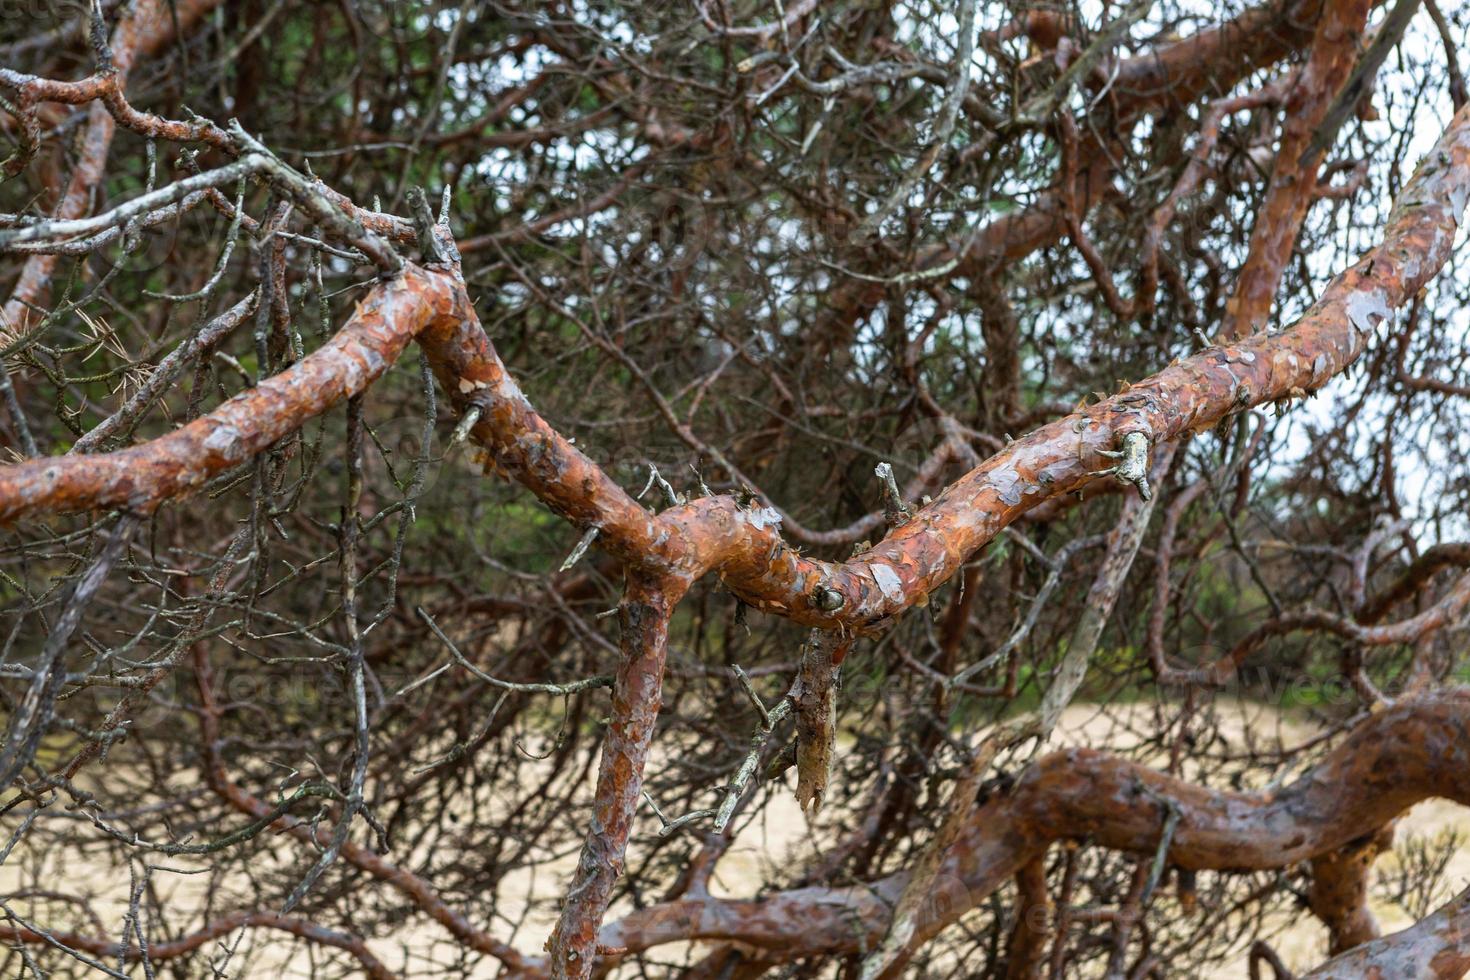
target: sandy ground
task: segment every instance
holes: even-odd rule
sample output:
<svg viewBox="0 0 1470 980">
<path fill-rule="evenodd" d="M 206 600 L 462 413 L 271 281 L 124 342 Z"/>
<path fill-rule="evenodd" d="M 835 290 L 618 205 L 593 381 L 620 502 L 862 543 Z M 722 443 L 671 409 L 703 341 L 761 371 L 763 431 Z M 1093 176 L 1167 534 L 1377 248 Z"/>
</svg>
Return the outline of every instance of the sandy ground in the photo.
<svg viewBox="0 0 1470 980">
<path fill-rule="evenodd" d="M 747 827 L 720 864 L 710 890 L 719 896 L 750 897 L 761 883 L 813 856 L 819 848 L 791 794 L 777 792 Z M 576 862 L 574 852 L 557 856 L 534 870 L 512 874 L 502 881 L 498 907 L 517 927 L 513 942 L 525 951 L 536 949 L 549 931 L 554 917 L 554 902 Z M 45 879 L 57 890 L 90 895 L 103 921 L 98 927 L 108 935 L 118 936 L 130 886 L 125 875 L 80 863 L 60 864 L 61 855 L 25 855 L 26 864 L 43 861 Z M 1150 721 L 1148 704 L 1101 709 L 1093 705 L 1069 709 L 1054 740 L 1062 745 L 1126 745 L 1129 728 L 1148 729 Z M 1219 707 L 1220 727 L 1232 745 L 1263 744 L 1279 737 L 1291 745 L 1311 736 L 1313 729 L 1305 720 L 1250 703 Z M 1422 803 L 1400 821 L 1395 851 L 1379 858 L 1377 875 L 1390 877 L 1409 853 L 1405 842 L 1456 833 L 1470 842 L 1470 810 L 1440 800 Z M 1320 963 L 1326 957 L 1326 931 L 1307 913 L 1280 922 L 1281 934 L 1271 943 L 1289 966 L 1300 971 Z M 410 932 L 370 944 L 389 964 L 401 963 L 402 948 L 436 960 L 447 949 L 439 927 L 419 921 Z M 197 907 L 208 886 L 207 876 L 160 872 L 154 875 L 155 886 L 171 905 Z M 260 976 L 263 970 L 280 978 L 311 977 L 310 963 L 301 955 L 285 959 L 267 954 L 255 958 L 249 971 L 230 970 L 236 976 Z M 1452 855 L 1435 901 L 1443 900 L 1470 879 L 1470 846 L 1463 846 Z M 1408 926 L 1412 920 L 1403 909 L 1387 901 L 1377 901 L 1375 909 L 1386 933 Z M 0 866 L 0 896 L 16 895 L 20 848 L 7 865 Z M 1240 960 L 1210 974 L 1209 978 L 1246 977 L 1244 956 Z M 182 871 L 205 866 L 185 859 L 170 859 L 158 863 Z M 22 895 L 5 901 L 23 916 L 27 903 Z M 643 814 L 648 834 L 658 827 L 652 814 Z M 493 977 L 494 964 L 485 962 L 481 976 Z M 493 928 L 503 938 L 511 928 L 503 922 Z M 0 824 L 0 835 L 8 838 L 14 827 Z M 265 934 L 255 938 L 268 941 L 279 937 Z M 76 976 L 96 975 L 86 970 Z M 140 968 L 129 973 L 144 976 Z"/>
</svg>

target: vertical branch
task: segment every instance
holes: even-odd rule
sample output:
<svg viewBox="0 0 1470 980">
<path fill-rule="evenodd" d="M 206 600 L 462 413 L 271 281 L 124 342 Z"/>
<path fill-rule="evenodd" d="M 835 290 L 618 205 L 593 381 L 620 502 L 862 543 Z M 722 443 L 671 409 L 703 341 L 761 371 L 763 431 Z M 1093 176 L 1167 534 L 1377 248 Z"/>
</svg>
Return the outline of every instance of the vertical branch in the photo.
<svg viewBox="0 0 1470 980">
<path fill-rule="evenodd" d="M 661 685 L 665 663 L 670 615 L 688 585 L 684 580 L 629 571 L 619 615 L 622 661 L 614 683 L 611 717 L 603 746 L 591 824 L 557 925 L 547 944 L 554 980 L 580 980 L 591 976 L 597 949 L 597 936 L 616 881 L 623 871 L 627 844 L 642 790 L 644 769 L 661 702 Z"/>
<path fill-rule="evenodd" d="M 1135 865 L 1127 890 L 1113 918 L 1110 939 L 1110 948 L 1105 976 L 1106 980 L 1125 980 L 1129 943 L 1134 930 L 1142 918 L 1149 875 L 1149 864 L 1139 860 Z"/>
<path fill-rule="evenodd" d="M 1044 854 L 1024 865 L 1016 874 L 1017 899 L 1007 953 L 1007 980 L 1039 980 L 1045 956 L 1049 927 L 1053 912 L 1047 885 Z"/>
<path fill-rule="evenodd" d="M 1020 325 L 1015 310 L 1005 293 L 1003 284 L 987 277 L 980 277 L 971 282 L 969 293 L 981 312 L 980 325 L 985 347 L 983 386 L 979 394 L 982 402 L 986 429 L 991 432 L 1003 432 L 1020 414 L 1021 390 Z"/>
<path fill-rule="evenodd" d="M 1260 330 L 1269 316 L 1274 296 L 1292 252 L 1307 209 L 1315 196 L 1316 176 L 1324 152 L 1310 145 L 1334 98 L 1348 78 L 1355 59 L 1357 39 L 1361 36 L 1370 5 L 1368 0 L 1351 0 L 1327 5 L 1314 36 L 1309 60 L 1285 102 L 1285 121 L 1267 192 L 1252 230 L 1249 253 L 1227 307 L 1220 335 L 1232 341 Z"/>
<path fill-rule="evenodd" d="M 1164 636 L 1171 596 L 1170 572 L 1173 556 L 1174 543 L 1182 515 L 1189 506 L 1202 496 L 1209 486 L 1207 481 L 1201 480 L 1192 484 L 1173 499 L 1166 511 L 1155 549 L 1154 594 L 1147 626 L 1146 649 L 1156 681 L 1160 685 L 1177 681 L 1178 675 L 1167 663 L 1165 656 Z"/>
<path fill-rule="evenodd" d="M 1372 867 L 1377 855 L 1392 846 L 1394 827 L 1390 824 L 1379 831 L 1359 838 L 1339 849 L 1315 858 L 1311 863 L 1312 883 L 1307 897 L 1310 910 L 1329 928 L 1329 955 L 1336 955 L 1380 936 L 1379 925 L 1368 903 Z"/>
</svg>

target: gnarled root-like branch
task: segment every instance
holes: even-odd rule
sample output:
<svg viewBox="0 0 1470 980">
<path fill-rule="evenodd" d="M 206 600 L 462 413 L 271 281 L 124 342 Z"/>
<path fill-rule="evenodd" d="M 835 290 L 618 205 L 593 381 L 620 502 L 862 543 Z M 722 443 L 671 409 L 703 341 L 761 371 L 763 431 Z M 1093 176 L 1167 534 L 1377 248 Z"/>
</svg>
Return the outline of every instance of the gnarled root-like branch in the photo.
<svg viewBox="0 0 1470 980">
<path fill-rule="evenodd" d="M 1224 792 L 1192 784 L 1107 754 L 1079 749 L 1055 753 L 1040 760 L 1009 792 L 974 808 L 966 831 L 947 852 L 916 920 L 915 942 L 931 938 L 1039 856 L 1054 841 L 1072 839 L 1140 855 L 1155 853 L 1168 807 L 1177 810 L 1178 821 L 1165 857 L 1169 865 L 1189 870 L 1246 870 L 1283 868 L 1329 854 L 1382 827 L 1418 801 L 1435 796 L 1470 804 L 1470 691 L 1458 690 L 1404 702 L 1365 721 L 1319 765 L 1288 786 L 1261 793 Z M 773 951 L 788 959 L 873 948 L 887 931 L 891 913 L 910 876 L 902 873 L 850 888 L 805 887 L 752 901 L 723 900 L 705 896 L 666 903 L 635 912 L 603 928 L 601 945 L 634 953 L 667 943 L 703 939 L 728 940 Z M 1384 976 L 1417 976 L 1433 974 L 1388 972 Z M 1470 926 L 1470 914 L 1460 909 L 1460 918 Z"/>
</svg>

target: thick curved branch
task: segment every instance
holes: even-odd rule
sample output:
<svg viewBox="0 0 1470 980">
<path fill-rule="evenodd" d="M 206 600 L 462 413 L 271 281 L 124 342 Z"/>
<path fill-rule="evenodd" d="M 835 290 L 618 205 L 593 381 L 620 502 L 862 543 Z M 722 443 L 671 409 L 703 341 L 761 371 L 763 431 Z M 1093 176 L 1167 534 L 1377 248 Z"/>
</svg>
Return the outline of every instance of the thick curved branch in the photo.
<svg viewBox="0 0 1470 980">
<path fill-rule="evenodd" d="M 1085 485 L 1107 466 L 1103 452 L 1117 450 L 1125 436 L 1138 431 L 1155 445 L 1210 427 L 1232 413 L 1254 405 L 1297 397 L 1320 387 L 1360 356 L 1376 328 L 1390 319 L 1447 260 L 1470 189 L 1470 112 L 1461 110 L 1403 190 L 1386 226 L 1383 242 L 1329 284 L 1316 304 L 1292 327 L 1276 335 L 1256 335 L 1232 346 L 1209 348 L 1096 405 L 1034 431 L 972 470 L 877 546 L 843 564 L 813 561 L 785 548 L 767 515 L 743 511 L 727 498 L 706 498 L 660 516 L 697 568 L 717 569 L 730 587 L 748 603 L 807 624 L 865 630 L 877 628 L 933 590 L 1002 529 L 1037 504 Z"/>
<path fill-rule="evenodd" d="M 350 393 L 347 381 L 369 382 L 419 330 L 436 373 L 461 412 L 481 409 L 473 434 L 499 466 L 582 529 L 597 527 L 604 547 L 625 560 L 691 579 L 714 569 L 747 603 L 808 625 L 873 631 L 933 591 L 1006 526 L 1033 507 L 1092 481 L 1127 436 L 1137 432 L 1155 445 L 1211 426 L 1237 410 L 1316 389 L 1362 354 L 1374 330 L 1422 287 L 1447 259 L 1470 186 L 1470 110 L 1462 110 L 1404 188 L 1379 246 L 1329 284 L 1319 301 L 1290 330 L 1254 336 L 1233 346 L 1209 348 L 1088 409 L 1042 427 L 979 465 L 872 549 L 842 564 L 811 560 L 786 547 L 779 534 L 779 515 L 768 508 L 743 509 L 730 497 L 710 497 L 653 516 L 537 414 L 511 379 L 451 274 L 413 272 L 375 288 L 360 308 L 360 324 L 288 371 L 161 441 L 85 460 L 48 460 L 0 470 L 0 521 L 43 509 L 75 509 L 124 504 L 146 508 L 259 451 L 301 423 L 300 405 L 317 412 Z M 328 384 L 301 391 L 289 379 L 318 370 Z"/>
<path fill-rule="evenodd" d="M 1010 791 L 975 807 L 964 835 L 949 849 L 916 927 L 916 941 L 927 941 L 1042 854 L 1053 841 L 1074 839 L 1133 854 L 1150 855 L 1156 850 L 1170 807 L 1180 816 L 1165 859 L 1185 870 L 1239 871 L 1283 868 L 1332 852 L 1380 828 L 1421 800 L 1437 796 L 1470 805 L 1470 691 L 1455 690 L 1401 703 L 1366 720 L 1316 767 L 1286 786 L 1255 793 L 1226 792 L 1192 784 L 1108 754 L 1078 748 L 1043 757 Z M 732 941 L 778 952 L 786 959 L 872 949 L 886 931 L 891 911 L 909 876 L 905 872 L 848 888 L 815 887 L 791 890 L 748 902 L 697 896 L 640 910 L 602 928 L 601 945 L 631 954 L 670 942 L 713 939 Z M 1425 973 L 1403 972 L 1384 976 L 1421 976 Z"/>
</svg>

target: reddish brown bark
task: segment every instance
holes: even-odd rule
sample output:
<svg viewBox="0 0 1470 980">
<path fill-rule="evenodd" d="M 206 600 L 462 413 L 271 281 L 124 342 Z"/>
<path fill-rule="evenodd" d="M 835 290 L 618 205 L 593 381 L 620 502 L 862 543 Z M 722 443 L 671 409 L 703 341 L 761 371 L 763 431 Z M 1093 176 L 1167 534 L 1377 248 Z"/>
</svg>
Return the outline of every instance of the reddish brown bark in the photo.
<svg viewBox="0 0 1470 980">
<path fill-rule="evenodd" d="M 934 591 L 1010 523 L 1035 506 L 1095 481 L 1128 435 L 1163 447 L 1251 405 L 1297 397 L 1321 386 L 1363 353 L 1375 329 L 1420 289 L 1447 259 L 1470 186 L 1470 110 L 1462 110 L 1401 195 L 1379 246 L 1334 280 L 1309 312 L 1287 331 L 1203 351 L 1114 396 L 1017 440 L 963 477 L 876 546 L 841 564 L 808 559 L 783 544 L 775 511 L 712 496 L 653 515 L 536 413 L 507 372 L 480 325 L 456 269 L 407 267 L 374 287 L 342 331 L 309 357 L 168 436 L 140 446 L 90 457 L 40 460 L 0 469 L 0 520 L 108 506 L 147 511 L 246 461 L 333 404 L 362 392 L 416 337 L 457 410 L 480 413 L 472 434 L 497 466 L 626 562 L 629 586 L 623 609 L 623 654 L 599 779 L 595 816 L 550 952 L 553 975 L 585 978 L 593 969 L 602 916 L 623 863 L 658 707 L 669 616 L 690 582 L 712 570 L 748 603 L 801 623 L 854 633 L 875 632 Z M 1372 742 L 1350 741 L 1355 757 L 1334 756 L 1317 781 L 1266 799 L 1211 793 L 1094 753 L 1051 755 L 1027 775 L 1014 793 L 984 807 L 951 849 L 913 921 L 921 943 L 1058 839 L 1086 836 L 1106 846 L 1142 853 L 1157 845 L 1160 799 L 1167 797 L 1184 816 L 1168 857 L 1183 868 L 1274 868 L 1317 856 L 1379 825 L 1425 794 L 1467 798 L 1461 777 L 1435 765 L 1463 762 L 1447 729 L 1463 730 L 1464 696 L 1455 695 L 1387 713 Z M 907 881 L 895 876 L 865 889 L 807 889 L 751 904 L 691 897 L 603 930 L 603 944 L 639 948 L 676 938 L 719 938 L 810 953 L 846 952 L 883 935 Z M 425 887 L 364 849 L 346 846 L 344 858 L 401 888 L 474 947 L 514 964 L 516 956 L 448 911 Z M 214 773 L 213 784 L 238 810 L 259 815 L 264 805 Z M 1431 613 L 1439 625 L 1464 608 L 1470 588 L 1464 582 Z M 321 834 L 282 820 L 295 836 L 313 843 Z M 1359 767 L 1398 752 L 1396 767 Z M 1399 637 L 1408 627 L 1397 623 L 1383 635 Z"/>
<path fill-rule="evenodd" d="M 726 498 L 709 498 L 663 514 L 661 520 L 699 567 L 716 568 L 736 593 L 755 606 L 814 625 L 844 624 L 859 631 L 876 628 L 951 576 L 957 567 L 1005 526 L 1039 502 L 1082 486 L 1108 465 L 1098 451 L 1114 449 L 1128 432 L 1144 432 L 1154 444 L 1207 428 L 1242 407 L 1297 397 L 1316 389 L 1358 357 L 1379 325 L 1393 316 L 1446 260 L 1470 187 L 1470 116 L 1462 110 L 1402 193 L 1378 247 L 1333 280 L 1307 314 L 1282 334 L 1254 336 L 1232 346 L 1214 347 L 1175 364 L 1121 394 L 1033 432 L 971 471 L 873 549 L 843 564 L 814 562 L 782 548 L 770 522 L 742 512 Z M 817 603 L 834 604 L 833 591 L 842 598 L 839 609 L 830 612 Z"/>
<path fill-rule="evenodd" d="M 679 897 L 604 928 L 601 921 L 622 872 L 660 702 L 670 618 L 691 582 L 713 571 L 746 603 L 841 638 L 879 632 L 953 576 L 1011 522 L 1101 478 L 1119 448 L 1149 446 L 1161 470 L 1180 441 L 1252 405 L 1304 396 L 1354 363 L 1379 328 L 1444 265 L 1470 188 L 1470 114 L 1462 111 L 1401 196 L 1380 246 L 1335 279 L 1312 309 L 1285 333 L 1206 350 L 1002 448 L 877 544 L 843 563 L 811 560 L 784 543 L 779 510 L 713 495 L 654 514 L 533 410 L 489 341 L 458 271 L 445 258 L 427 268 L 403 264 L 386 242 L 370 254 L 382 275 L 344 327 L 314 354 L 165 437 L 113 453 L 0 467 L 0 521 L 105 507 L 147 512 L 244 464 L 338 402 L 361 395 L 416 339 L 449 398 L 493 467 L 521 484 L 625 565 L 621 656 L 590 830 L 546 960 L 531 963 L 450 908 L 425 880 L 348 841 L 342 859 L 394 887 L 470 949 L 499 958 L 511 971 L 583 978 L 623 955 L 682 938 L 718 938 L 792 956 L 868 951 L 879 938 L 892 956 L 871 968 L 892 976 L 909 953 L 1015 875 L 1028 904 L 1047 905 L 1044 851 L 1055 840 L 1087 840 L 1142 856 L 1157 849 L 1178 868 L 1232 870 L 1315 862 L 1314 903 L 1342 947 L 1372 934 L 1354 840 L 1428 794 L 1466 801 L 1466 694 L 1410 699 L 1374 718 L 1303 781 L 1271 794 L 1227 794 L 1184 783 L 1108 756 L 1082 751 L 1047 756 L 1014 787 L 974 804 L 979 767 L 962 779 L 930 852 L 906 872 L 860 887 L 794 889 L 754 903 L 712 900 L 704 886 L 715 857 Z M 1201 184 L 1223 112 L 1276 100 L 1273 89 L 1221 104 L 1178 185 L 1147 226 L 1142 295 L 1125 301 L 1082 216 L 1114 188 L 1105 138 L 1074 133 L 1069 117 L 1056 120 L 1068 142 L 1064 173 L 1032 209 L 902 262 L 974 278 L 1069 231 L 1108 306 L 1121 318 L 1152 307 L 1163 237 L 1180 198 Z M 1233 82 L 1257 60 L 1279 57 L 1320 21 L 1311 60 L 1294 87 L 1288 136 L 1298 140 L 1351 50 L 1347 32 L 1367 14 L 1363 1 L 1320 10 L 1320 3 L 1278 4 L 1242 15 L 1231 25 L 1097 73 L 1124 122 L 1163 103 L 1148 81 L 1187 102 L 1214 81 Z M 98 182 L 114 125 L 174 140 L 200 140 L 234 153 L 235 138 L 210 125 L 176 123 L 132 109 L 123 95 L 127 64 L 152 42 L 163 5 L 144 1 L 119 33 L 120 69 L 74 83 L 23 82 L 23 102 L 93 103 L 84 154 L 62 209 Z M 1403 643 L 1443 627 L 1470 607 L 1470 575 L 1424 613 L 1386 627 L 1369 616 L 1414 591 L 1440 564 L 1414 565 L 1356 620 L 1313 611 L 1277 616 L 1229 660 L 1231 668 L 1263 639 L 1297 627 L 1329 630 L 1360 643 Z M 1148 524 L 1148 500 L 1130 497 L 1046 708 L 1053 716 L 1079 682 Z M 1260 301 L 1256 280 L 1277 282 L 1307 201 L 1320 193 L 1308 155 L 1282 153 L 1239 294 Z M 996 425 L 1021 411 L 1019 332 L 997 283 L 985 310 Z M 322 184 L 294 193 L 317 222 L 342 208 L 359 233 L 436 246 L 420 193 L 416 223 L 362 209 Z M 259 818 L 271 808 L 227 777 L 206 665 L 199 661 L 209 787 L 235 810 Z M 969 451 L 972 438 L 924 392 L 915 404 L 945 423 L 945 441 L 919 471 L 926 482 Z M 282 355 L 289 308 L 283 237 L 263 278 L 274 297 L 261 316 L 281 328 L 272 352 Z M 525 239 L 560 219 L 617 202 L 646 164 L 635 164 L 608 190 L 507 233 Z M 1116 970 L 1155 883 L 1140 861 L 1114 934 Z M 661 147 L 710 150 L 713 137 L 643 113 L 634 121 Z M 868 282 L 830 297 L 846 325 L 891 292 Z M 1014 975 L 1035 974 L 1042 936 L 1018 920 L 1012 939 Z M 949 673 L 972 600 L 965 596 L 947 624 L 943 668 Z M 799 741 L 832 736 L 830 701 L 813 702 Z M 1160 555 L 1160 617 L 1149 646 L 1163 679 L 1162 606 L 1169 594 L 1168 554 Z M 272 827 L 313 848 L 329 839 L 313 825 L 283 816 Z M 775 958 L 726 947 L 734 975 L 755 975 Z M 1060 50 L 1064 20 L 1027 17 L 1038 42 Z M 802 532 L 804 540 L 828 543 L 878 527 L 876 515 L 836 532 Z M 1350 606 L 1362 607 L 1371 549 L 1365 551 Z M 688 421 L 674 430 L 698 454 L 707 450 Z M 288 203 L 258 227 L 285 234 Z M 619 79 L 593 85 L 617 98 L 637 94 Z M 273 178 L 306 182 L 275 160 Z M 343 604 L 355 638 L 357 616 L 346 589 Z M 497 231 L 474 240 L 500 251 Z M 330 226 L 322 238 L 357 244 Z M 805 799 L 814 785 L 804 772 L 797 782 Z M 881 858 L 868 854 L 850 882 Z M 615 360 L 618 342 L 598 338 Z M 736 483 L 741 473 L 716 455 Z"/>
<path fill-rule="evenodd" d="M 474 405 L 484 412 L 473 433 L 502 468 L 580 528 L 599 527 L 601 544 L 626 561 L 690 580 L 712 569 L 747 603 L 805 624 L 872 632 L 927 595 L 1008 524 L 1039 503 L 1083 486 L 1111 464 L 1101 453 L 1114 450 L 1127 433 L 1144 433 L 1154 445 L 1199 430 L 1242 408 L 1312 392 L 1357 358 L 1373 333 L 1445 263 L 1470 187 L 1470 112 L 1461 111 L 1403 191 L 1379 246 L 1333 281 L 1303 318 L 1281 334 L 1254 336 L 1232 346 L 1208 348 L 1115 396 L 1017 440 L 966 475 L 872 549 L 842 564 L 807 559 L 783 545 L 778 515 L 766 508 L 745 509 L 728 497 L 710 497 L 653 516 L 535 413 L 503 368 L 450 273 L 412 272 L 371 292 L 355 328 L 333 343 L 355 354 L 341 365 L 328 347 L 280 376 L 154 444 L 81 460 L 37 461 L 2 471 L 0 519 L 13 520 L 28 513 L 123 505 L 146 509 L 264 448 L 377 371 L 419 331 L 437 373 L 461 412 Z M 321 383 L 303 392 L 293 382 L 319 373 Z"/>
<path fill-rule="evenodd" d="M 1171 590 L 1170 570 L 1172 564 L 1174 542 L 1182 514 L 1209 489 L 1206 481 L 1198 481 L 1174 497 L 1167 508 L 1156 545 L 1154 597 L 1148 622 L 1146 649 L 1155 678 L 1160 682 L 1177 679 L 1175 672 L 1165 661 L 1164 634 Z"/>
<path fill-rule="evenodd" d="M 157 440 L 111 453 L 42 459 L 0 469 L 0 520 L 9 522 L 28 514 L 119 507 L 147 513 L 167 499 L 200 489 L 209 479 L 240 465 L 337 403 L 364 390 L 392 365 L 418 332 L 436 316 L 454 317 L 462 296 L 447 277 L 412 272 L 400 280 L 374 291 L 361 303 L 352 319 L 326 344 L 293 366 L 232 398 L 211 413 Z"/>
<path fill-rule="evenodd" d="M 1253 68 L 1273 63 L 1304 46 L 1321 18 L 1325 6 L 1322 0 L 1281 1 L 1250 8 L 1227 22 L 1166 45 L 1146 55 L 1121 62 L 1115 86 L 1140 103 L 1185 106 L 1206 92 L 1224 90 Z"/>
<path fill-rule="evenodd" d="M 1233 340 L 1264 328 L 1281 278 L 1294 249 L 1297 236 L 1309 205 L 1316 199 L 1316 183 L 1322 150 L 1308 150 L 1314 136 L 1356 61 L 1358 44 L 1371 4 L 1368 0 L 1328 3 L 1313 38 L 1310 57 L 1288 93 L 1284 109 L 1284 122 L 1265 199 L 1255 218 L 1247 259 L 1239 274 L 1235 292 L 1227 304 L 1220 336 Z"/>
</svg>

